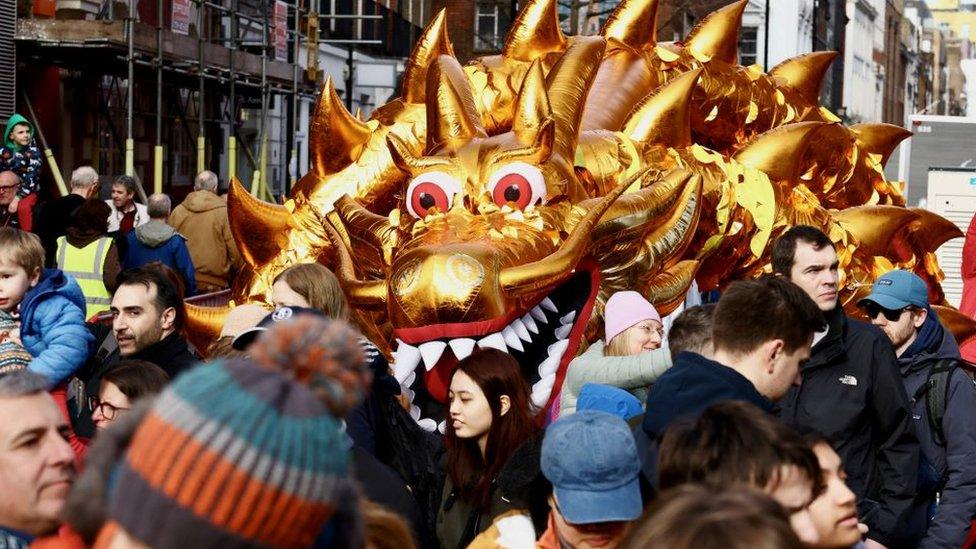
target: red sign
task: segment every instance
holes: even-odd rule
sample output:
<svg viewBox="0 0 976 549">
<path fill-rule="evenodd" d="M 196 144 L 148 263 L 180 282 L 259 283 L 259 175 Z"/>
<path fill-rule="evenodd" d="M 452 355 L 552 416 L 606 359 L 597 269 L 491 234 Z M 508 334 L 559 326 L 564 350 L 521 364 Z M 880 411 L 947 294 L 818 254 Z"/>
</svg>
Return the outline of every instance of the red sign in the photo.
<svg viewBox="0 0 976 549">
<path fill-rule="evenodd" d="M 274 10 L 274 16 L 273 39 L 275 55 L 276 60 L 288 62 L 288 54 L 287 15 L 288 11 L 287 4 L 280 0 L 276 0 Z"/>
<path fill-rule="evenodd" d="M 187 35 L 189 34 L 190 10 L 191 0 L 172 0 L 172 9 L 171 30 L 176 33 Z"/>
</svg>

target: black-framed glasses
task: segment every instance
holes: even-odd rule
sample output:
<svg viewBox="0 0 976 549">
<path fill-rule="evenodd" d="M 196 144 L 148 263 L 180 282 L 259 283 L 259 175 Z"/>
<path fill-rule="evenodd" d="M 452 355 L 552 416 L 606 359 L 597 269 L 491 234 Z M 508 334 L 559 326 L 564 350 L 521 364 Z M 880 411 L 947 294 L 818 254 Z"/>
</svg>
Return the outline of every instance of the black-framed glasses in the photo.
<svg viewBox="0 0 976 549">
<path fill-rule="evenodd" d="M 119 411 L 124 410 L 128 410 L 128 408 L 121 408 L 113 405 L 107 402 L 103 402 L 97 397 L 89 397 L 88 400 L 89 407 L 93 414 L 98 410 L 104 418 L 109 421 L 114 420 L 117 416 Z"/>
<path fill-rule="evenodd" d="M 895 322 L 899 320 L 907 307 L 899 309 L 889 309 L 871 301 L 864 302 L 863 308 L 867 315 L 871 319 L 875 319 L 879 314 L 883 314 L 886 319 L 891 322 Z"/>
<path fill-rule="evenodd" d="M 15 189 L 19 188 L 19 185 L 14 184 L 16 185 L 12 185 L 0 186 L 0 193 L 9 191 Z"/>
</svg>

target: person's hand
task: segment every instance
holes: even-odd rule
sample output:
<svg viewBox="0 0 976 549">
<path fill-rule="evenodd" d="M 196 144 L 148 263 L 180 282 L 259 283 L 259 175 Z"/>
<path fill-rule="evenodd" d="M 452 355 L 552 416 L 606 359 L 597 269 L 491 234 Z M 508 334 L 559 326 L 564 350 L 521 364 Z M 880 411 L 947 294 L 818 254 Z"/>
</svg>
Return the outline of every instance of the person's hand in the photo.
<svg viewBox="0 0 976 549">
<path fill-rule="evenodd" d="M 865 542 L 865 547 L 868 549 L 887 549 L 886 546 L 872 539 L 867 539 Z"/>
<path fill-rule="evenodd" d="M 15 197 L 8 206 L 8 209 L 7 207 L 9 213 L 16 213 L 17 211 L 20 199 L 19 197 Z"/>
</svg>

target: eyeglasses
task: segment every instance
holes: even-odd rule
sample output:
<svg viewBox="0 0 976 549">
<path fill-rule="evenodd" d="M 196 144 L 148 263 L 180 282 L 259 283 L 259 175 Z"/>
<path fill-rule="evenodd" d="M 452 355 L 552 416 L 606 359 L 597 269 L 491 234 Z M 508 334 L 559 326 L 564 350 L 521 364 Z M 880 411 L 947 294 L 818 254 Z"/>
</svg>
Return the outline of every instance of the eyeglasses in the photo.
<svg viewBox="0 0 976 549">
<path fill-rule="evenodd" d="M 19 185 L 9 185 L 5 186 L 0 186 L 0 192 L 6 192 L 10 190 L 15 189 L 19 187 Z"/>
<path fill-rule="evenodd" d="M 123 408 L 117 407 L 107 402 L 103 402 L 97 397 L 89 397 L 88 400 L 89 407 L 93 414 L 97 411 L 107 420 L 114 420 L 120 410 L 128 410 L 128 408 Z"/>
<path fill-rule="evenodd" d="M 904 312 L 908 307 L 900 309 L 890 309 L 883 307 L 876 303 L 869 301 L 863 305 L 863 308 L 870 319 L 875 319 L 879 314 L 883 314 L 886 319 L 891 322 L 895 322 L 899 320 Z"/>
</svg>

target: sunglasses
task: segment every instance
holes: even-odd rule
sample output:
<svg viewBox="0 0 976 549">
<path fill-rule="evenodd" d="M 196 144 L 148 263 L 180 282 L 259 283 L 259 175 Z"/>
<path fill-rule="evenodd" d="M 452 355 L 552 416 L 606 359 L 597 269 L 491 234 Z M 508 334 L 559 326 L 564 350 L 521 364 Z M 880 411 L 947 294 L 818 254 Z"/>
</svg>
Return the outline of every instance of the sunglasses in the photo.
<svg viewBox="0 0 976 549">
<path fill-rule="evenodd" d="M 890 309 L 883 307 L 876 303 L 868 301 L 862 307 L 870 319 L 875 319 L 879 314 L 883 314 L 886 319 L 891 322 L 895 322 L 899 320 L 904 312 L 908 307 L 900 309 Z"/>
</svg>

